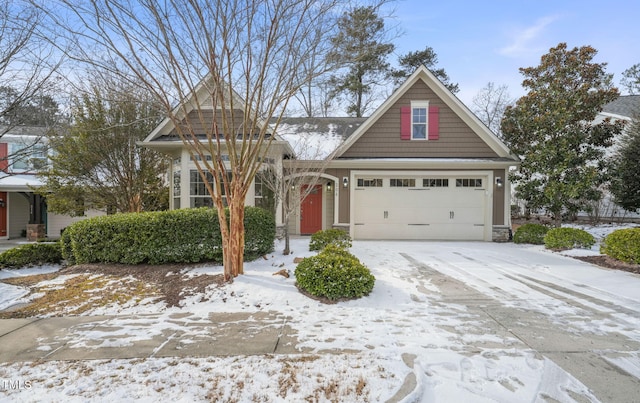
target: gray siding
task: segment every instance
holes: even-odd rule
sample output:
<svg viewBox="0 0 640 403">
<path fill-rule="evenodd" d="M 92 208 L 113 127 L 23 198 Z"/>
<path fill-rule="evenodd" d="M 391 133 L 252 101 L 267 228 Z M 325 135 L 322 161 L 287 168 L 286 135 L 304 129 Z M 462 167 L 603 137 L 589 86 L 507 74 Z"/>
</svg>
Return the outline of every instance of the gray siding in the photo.
<svg viewBox="0 0 640 403">
<path fill-rule="evenodd" d="M 487 158 L 497 157 L 496 153 L 475 133 L 422 81 L 418 81 L 382 116 L 343 154 L 341 158 Z M 417 101 L 429 101 L 429 105 L 439 107 L 439 139 L 430 141 L 400 140 L 400 108 L 404 106 L 410 106 L 412 100 Z"/>
<path fill-rule="evenodd" d="M 200 115 L 195 111 L 190 112 L 188 116 L 188 123 L 191 125 L 183 124 L 185 134 L 191 133 L 202 134 L 210 133 L 212 130 L 213 114 L 213 110 L 205 110 L 200 111 Z M 243 110 L 236 110 L 234 116 L 234 125 L 233 129 L 235 130 L 236 134 L 240 133 L 244 121 L 243 118 Z M 224 127 L 222 118 L 220 114 L 216 114 L 217 122 L 220 132 L 222 132 Z M 176 129 L 173 129 L 170 133 L 170 135 L 177 135 Z"/>
</svg>

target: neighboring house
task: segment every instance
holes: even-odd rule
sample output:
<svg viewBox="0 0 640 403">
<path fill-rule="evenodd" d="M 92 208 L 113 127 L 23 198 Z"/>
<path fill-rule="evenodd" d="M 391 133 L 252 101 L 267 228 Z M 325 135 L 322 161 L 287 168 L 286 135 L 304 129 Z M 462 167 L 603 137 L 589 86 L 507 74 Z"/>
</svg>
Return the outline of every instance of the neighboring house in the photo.
<svg viewBox="0 0 640 403">
<path fill-rule="evenodd" d="M 640 118 L 640 95 L 628 95 L 620 97 L 604 106 L 602 111 L 597 116 L 594 123 L 602 122 L 605 118 L 609 118 L 615 121 L 622 121 L 626 122 L 625 126 L 628 128 L 634 118 Z M 589 216 L 596 219 L 612 219 L 619 220 L 640 218 L 640 213 L 626 211 L 615 203 L 608 192 L 604 192 L 603 198 L 596 204 L 591 212 L 581 212 L 578 216 Z M 619 144 L 616 140 L 613 146 L 606 152 L 609 157 L 615 152 Z M 623 133 L 628 129 L 625 128 Z"/>
<path fill-rule="evenodd" d="M 319 141 L 320 146 L 329 148 L 315 155 L 330 155 L 320 179 L 309 196 L 304 199 L 289 229 L 293 234 L 309 234 L 326 228 L 341 228 L 349 232 L 354 239 L 475 240 L 507 240 L 510 232 L 510 186 L 507 173 L 510 168 L 518 165 L 519 161 L 498 138 L 425 68 L 421 67 L 367 119 L 338 118 L 334 119 L 285 119 L 274 139 L 270 156 L 286 175 L 287 167 L 295 162 L 288 158 L 295 147 L 296 137 L 325 137 L 327 141 Z M 174 157 L 171 174 L 173 185 L 171 208 L 194 207 L 210 204 L 194 165 L 170 121 L 166 120 L 143 141 L 144 145 L 164 152 Z M 258 204 L 261 193 L 259 181 L 247 198 L 247 205 Z M 282 211 L 276 207 L 276 222 L 282 226 Z"/>
<path fill-rule="evenodd" d="M 45 199 L 32 191 L 43 184 L 36 175 L 39 169 L 46 167 L 48 163 L 45 127 L 17 126 L 9 129 L 2 129 L 3 135 L 0 139 L 0 239 L 10 239 L 26 237 L 31 241 L 46 237 L 55 238 L 60 236 L 61 230 L 73 222 L 86 217 L 72 217 L 64 215 L 48 213 Z M 92 215 L 103 214 L 94 211 Z"/>
</svg>

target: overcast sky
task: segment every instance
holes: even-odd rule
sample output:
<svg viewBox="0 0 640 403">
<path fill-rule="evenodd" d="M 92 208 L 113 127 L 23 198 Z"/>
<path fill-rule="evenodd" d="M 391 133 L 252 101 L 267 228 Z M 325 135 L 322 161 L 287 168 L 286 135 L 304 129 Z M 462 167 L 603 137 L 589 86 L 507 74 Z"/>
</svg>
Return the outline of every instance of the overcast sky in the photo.
<svg viewBox="0 0 640 403">
<path fill-rule="evenodd" d="M 445 69 L 452 81 L 459 84 L 460 92 L 456 95 L 469 106 L 475 94 L 489 82 L 508 85 L 510 94 L 515 98 L 525 95 L 521 86 L 522 78 L 518 68 L 539 66 L 541 56 L 561 42 L 566 42 L 569 48 L 591 45 L 598 51 L 595 62 L 608 62 L 607 72 L 614 74 L 614 83 L 618 86 L 623 71 L 640 61 L 640 0 L 610 0 L 606 2 L 587 0 L 507 0 L 465 1 L 399 0 L 394 4 L 396 16 L 393 20 L 404 33 L 394 41 L 397 55 L 431 46 L 438 55 L 438 66 Z"/>
</svg>

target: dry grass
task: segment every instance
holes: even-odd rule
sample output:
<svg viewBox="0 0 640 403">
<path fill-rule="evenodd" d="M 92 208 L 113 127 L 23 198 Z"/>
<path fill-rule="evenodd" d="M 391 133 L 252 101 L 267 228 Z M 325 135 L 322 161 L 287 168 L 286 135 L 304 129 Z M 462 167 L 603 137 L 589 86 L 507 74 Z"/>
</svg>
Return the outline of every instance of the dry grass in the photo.
<svg viewBox="0 0 640 403">
<path fill-rule="evenodd" d="M 131 277 L 125 278 L 106 275 L 86 274 L 76 275 L 67 279 L 62 283 L 48 283 L 43 281 L 50 280 L 60 274 L 55 273 L 51 274 L 20 277 L 5 280 L 5 282 L 15 285 L 31 286 L 30 294 L 33 298 L 30 304 L 12 311 L 0 313 L 0 318 L 17 318 L 39 316 L 79 315 L 93 309 L 114 304 L 122 305 L 131 301 L 136 302 L 146 298 L 159 298 L 158 288 Z"/>
</svg>

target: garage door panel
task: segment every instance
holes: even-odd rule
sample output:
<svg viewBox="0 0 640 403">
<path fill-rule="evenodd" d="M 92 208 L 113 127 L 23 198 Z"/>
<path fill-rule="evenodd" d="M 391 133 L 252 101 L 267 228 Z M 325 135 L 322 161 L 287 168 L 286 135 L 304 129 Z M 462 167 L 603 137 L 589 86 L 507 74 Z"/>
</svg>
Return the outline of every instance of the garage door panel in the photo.
<svg viewBox="0 0 640 403">
<path fill-rule="evenodd" d="M 402 239 L 483 240 L 485 235 L 487 190 L 482 188 L 456 186 L 455 174 L 447 177 L 449 186 L 422 188 L 422 178 L 415 175 L 417 188 L 390 187 L 390 178 L 398 178 L 397 176 L 381 175 L 383 179 L 383 187 L 356 188 L 354 195 L 354 239 Z M 482 183 L 489 183 L 485 176 Z M 423 177 L 434 177 L 427 174 Z"/>
</svg>

